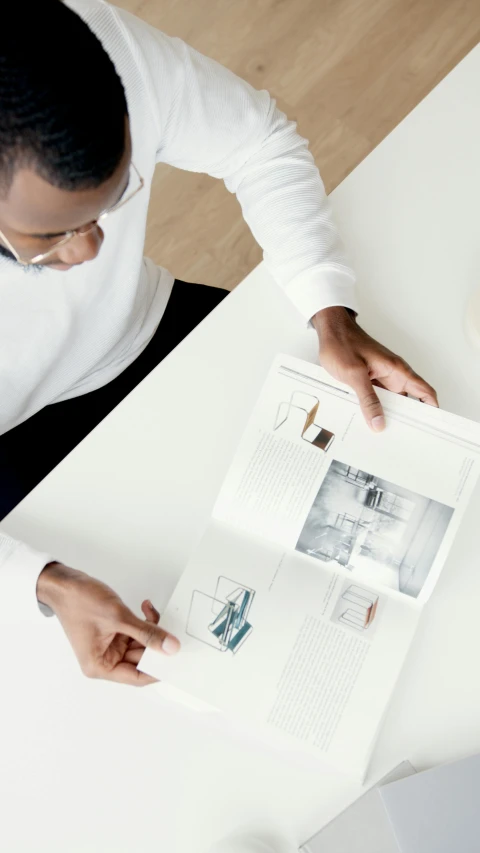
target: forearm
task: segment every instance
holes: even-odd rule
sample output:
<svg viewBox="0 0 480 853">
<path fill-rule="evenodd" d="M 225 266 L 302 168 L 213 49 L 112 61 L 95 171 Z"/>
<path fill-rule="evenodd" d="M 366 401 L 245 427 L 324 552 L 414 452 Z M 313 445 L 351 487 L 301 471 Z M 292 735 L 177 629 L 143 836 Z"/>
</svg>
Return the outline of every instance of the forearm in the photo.
<svg viewBox="0 0 480 853">
<path fill-rule="evenodd" d="M 312 324 L 316 329 L 320 330 L 325 327 L 334 325 L 339 322 L 344 322 L 349 319 L 354 322 L 356 317 L 356 312 L 349 308 L 344 306 L 330 306 L 315 313 L 311 319 Z"/>
<path fill-rule="evenodd" d="M 311 318 L 311 322 L 320 337 L 329 334 L 334 335 L 346 327 L 356 324 L 356 312 L 349 308 L 341 306 L 333 306 L 321 310 L 315 313 Z"/>
<path fill-rule="evenodd" d="M 340 305 L 356 310 L 353 273 L 346 257 L 330 208 L 323 184 L 307 143 L 296 131 L 296 125 L 279 110 L 267 92 L 255 90 L 246 82 L 177 39 L 170 39 L 137 19 L 128 18 L 127 24 L 144 58 L 146 78 L 151 80 L 152 113 L 158 125 L 158 160 L 183 169 L 204 173 L 223 179 L 228 189 L 237 195 L 246 221 L 263 250 L 266 264 L 274 278 L 292 300 L 307 321 L 320 309 Z"/>
<path fill-rule="evenodd" d="M 245 218 L 257 240 L 264 250 L 264 259 L 269 270 L 307 320 L 320 309 L 341 305 L 356 311 L 355 280 L 333 219 L 322 181 L 306 143 L 296 132 L 294 125 L 276 110 L 272 134 L 235 175 L 226 179 L 227 187 L 236 192 Z"/>
<path fill-rule="evenodd" d="M 0 532 L 0 586 L 1 618 L 6 620 L 40 622 L 44 619 L 36 597 L 36 587 L 39 576 L 46 564 L 52 561 L 52 557 Z"/>
</svg>

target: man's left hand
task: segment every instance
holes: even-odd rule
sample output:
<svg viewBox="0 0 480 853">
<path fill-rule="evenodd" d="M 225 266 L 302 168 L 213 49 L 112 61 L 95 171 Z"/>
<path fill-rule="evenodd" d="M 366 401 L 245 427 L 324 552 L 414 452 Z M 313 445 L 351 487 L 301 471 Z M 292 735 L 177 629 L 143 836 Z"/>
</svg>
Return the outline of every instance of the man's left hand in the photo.
<svg viewBox="0 0 480 853">
<path fill-rule="evenodd" d="M 358 397 L 361 409 L 367 423 L 373 431 L 382 431 L 385 426 L 385 417 L 380 401 L 374 389 L 374 385 L 385 388 L 396 393 L 413 396 L 430 405 L 438 407 L 437 395 L 434 389 L 412 370 L 406 362 L 369 336 L 356 322 L 355 318 L 347 309 L 340 307 L 332 307 L 320 311 L 312 317 L 312 323 L 317 331 L 320 344 L 320 363 L 333 377 L 350 386 Z"/>
</svg>

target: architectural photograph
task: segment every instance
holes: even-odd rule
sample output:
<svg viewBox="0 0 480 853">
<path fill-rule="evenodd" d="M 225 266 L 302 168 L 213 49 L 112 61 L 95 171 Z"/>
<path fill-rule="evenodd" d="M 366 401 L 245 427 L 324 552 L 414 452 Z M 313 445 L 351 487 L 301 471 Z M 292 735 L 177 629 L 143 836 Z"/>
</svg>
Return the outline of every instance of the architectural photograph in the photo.
<svg viewBox="0 0 480 853">
<path fill-rule="evenodd" d="M 355 574 L 361 573 L 370 579 L 413 597 L 418 596 L 430 571 L 454 511 L 451 507 L 447 506 L 356 468 L 334 460 L 318 492 L 296 545 L 297 550 L 326 563 L 336 563 Z"/>
</svg>

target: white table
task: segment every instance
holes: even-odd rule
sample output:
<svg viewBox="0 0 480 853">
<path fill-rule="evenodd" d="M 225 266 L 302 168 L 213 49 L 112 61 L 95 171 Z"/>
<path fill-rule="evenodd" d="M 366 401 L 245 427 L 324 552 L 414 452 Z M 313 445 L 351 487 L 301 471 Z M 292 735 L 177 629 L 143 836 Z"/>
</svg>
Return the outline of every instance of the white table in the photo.
<svg viewBox="0 0 480 853">
<path fill-rule="evenodd" d="M 275 752 L 224 721 L 171 705 L 153 689 L 139 691 L 83 679 L 55 619 L 38 632 L 1 626 L 2 692 L 0 739 L 0 849 L 7 851 L 63 853 L 149 853 L 156 849 L 173 853 L 199 853 L 207 843 L 238 825 L 253 829 L 273 827 L 301 841 L 342 808 L 358 791 L 355 785 L 294 754 Z M 315 359 L 314 338 L 260 266 L 118 409 L 13 512 L 4 525 L 7 531 L 112 584 L 133 608 L 146 596 L 163 606 L 207 520 L 212 504 L 271 360 L 278 350 Z M 462 330 L 464 307 L 469 291 L 480 284 L 480 99 L 480 51 L 477 47 L 331 195 L 335 212 L 359 275 L 365 327 L 403 355 L 438 388 L 445 408 L 480 419 L 479 354 L 468 346 Z M 406 756 L 422 767 L 480 749 L 480 680 L 478 672 L 480 578 L 474 505 L 425 617 L 381 736 L 371 772 L 375 777 Z"/>
</svg>

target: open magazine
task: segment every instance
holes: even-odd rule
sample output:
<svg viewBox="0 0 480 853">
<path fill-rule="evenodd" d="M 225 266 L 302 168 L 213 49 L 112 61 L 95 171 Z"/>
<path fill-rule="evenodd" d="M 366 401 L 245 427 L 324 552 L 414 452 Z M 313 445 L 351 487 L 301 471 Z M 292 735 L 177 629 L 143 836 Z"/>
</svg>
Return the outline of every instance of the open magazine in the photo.
<svg viewBox="0 0 480 853">
<path fill-rule="evenodd" d="M 221 710 L 269 728 L 353 774 L 364 775 L 377 734 L 426 601 L 432 593 L 480 473 L 480 425 L 379 389 L 387 417 L 387 430 L 374 435 L 365 424 L 355 394 L 317 366 L 288 356 L 277 356 L 217 500 L 209 526 L 183 574 L 163 616 L 162 625 L 182 641 L 182 652 L 172 659 L 147 649 L 138 668 Z"/>
</svg>

